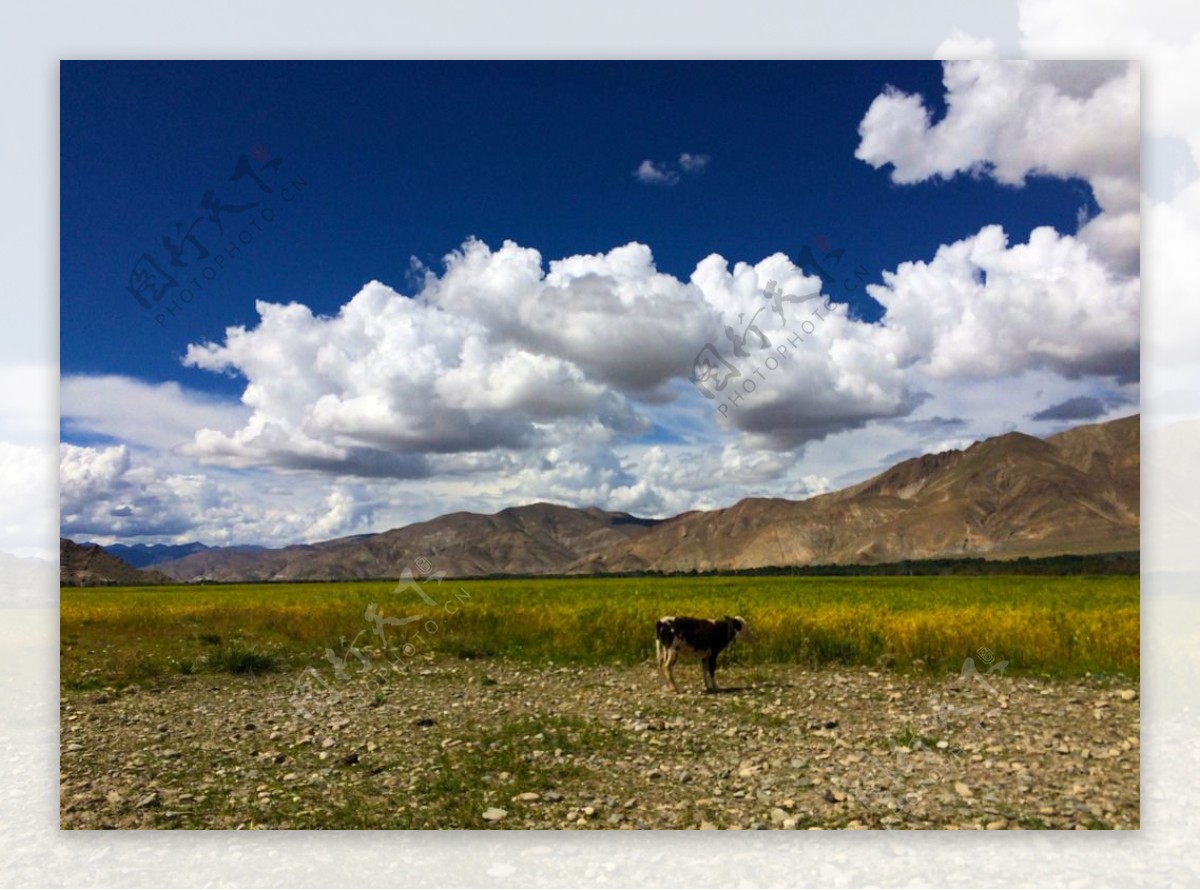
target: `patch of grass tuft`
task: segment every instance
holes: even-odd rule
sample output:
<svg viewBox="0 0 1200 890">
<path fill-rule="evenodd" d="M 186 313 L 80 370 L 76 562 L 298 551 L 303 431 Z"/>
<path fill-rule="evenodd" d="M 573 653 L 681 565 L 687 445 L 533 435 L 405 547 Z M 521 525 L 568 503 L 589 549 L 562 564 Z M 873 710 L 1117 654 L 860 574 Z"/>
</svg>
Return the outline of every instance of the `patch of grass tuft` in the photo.
<svg viewBox="0 0 1200 890">
<path fill-rule="evenodd" d="M 258 674 L 271 672 L 278 667 L 278 660 L 275 656 L 265 653 L 249 650 L 235 645 L 224 649 L 217 653 L 210 653 L 208 661 L 211 670 L 239 674 Z"/>
</svg>

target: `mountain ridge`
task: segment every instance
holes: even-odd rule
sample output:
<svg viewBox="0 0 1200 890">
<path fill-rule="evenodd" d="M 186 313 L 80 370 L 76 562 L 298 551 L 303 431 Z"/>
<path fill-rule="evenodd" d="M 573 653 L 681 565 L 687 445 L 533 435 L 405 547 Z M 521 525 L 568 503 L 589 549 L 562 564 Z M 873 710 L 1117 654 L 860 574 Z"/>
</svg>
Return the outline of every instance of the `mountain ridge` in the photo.
<svg viewBox="0 0 1200 890">
<path fill-rule="evenodd" d="M 60 537 L 60 554 L 59 565 L 61 586 L 138 586 L 152 584 L 174 583 L 174 579 L 158 571 L 137 569 L 95 544 L 85 545 Z"/>
<path fill-rule="evenodd" d="M 687 571 L 738 570 L 789 565 L 861 565 L 912 559 L 978 557 L 997 559 L 1140 550 L 1140 415 L 1079 426 L 1042 439 L 1015 431 L 977 442 L 966 448 L 908 458 L 859 483 L 801 501 L 755 496 L 718 510 L 685 512 L 660 521 L 592 508 L 575 508 L 542 502 L 505 508 L 493 514 L 458 512 L 378 533 L 257 551 L 214 548 L 155 565 L 160 572 L 187 581 L 343 580 L 395 577 L 422 557 L 449 576 L 505 574 L 581 574 L 638 571 Z"/>
</svg>

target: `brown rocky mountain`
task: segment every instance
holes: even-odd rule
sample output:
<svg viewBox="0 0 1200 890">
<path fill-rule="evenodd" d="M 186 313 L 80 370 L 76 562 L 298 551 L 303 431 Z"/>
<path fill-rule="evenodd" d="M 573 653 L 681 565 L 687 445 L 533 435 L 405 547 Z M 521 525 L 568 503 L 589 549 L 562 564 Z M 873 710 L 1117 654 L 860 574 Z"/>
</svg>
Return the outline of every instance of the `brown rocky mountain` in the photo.
<svg viewBox="0 0 1200 890">
<path fill-rule="evenodd" d="M 172 583 L 174 579 L 159 572 L 138 570 L 112 555 L 96 544 L 80 545 L 68 539 L 60 539 L 60 586 L 95 586 L 128 585 L 133 586 L 163 583 Z"/>
<path fill-rule="evenodd" d="M 1043 440 L 1014 431 L 963 449 L 909 459 L 855 486 L 803 501 L 751 498 L 721 510 L 687 513 L 659 522 L 616 513 L 543 504 L 508 509 L 490 516 L 462 512 L 382 533 L 275 550 L 207 551 L 157 566 L 162 572 L 183 580 L 281 580 L 397 577 L 420 556 L 451 577 L 503 573 L 565 573 L 739 569 L 791 565 L 875 563 L 913 559 L 967 557 L 1010 558 L 1139 550 L 1140 418 L 1136 416 L 1078 427 Z"/>
<path fill-rule="evenodd" d="M 870 563 L 953 557 L 1013 558 L 1139 550 L 1140 417 L 1135 416 L 1112 422 L 1079 427 L 1043 440 L 1015 432 L 976 443 L 966 449 L 909 459 L 858 485 L 800 502 L 777 499 L 746 499 L 725 510 L 686 513 L 661 523 L 625 547 L 596 552 L 571 568 L 576 571 L 596 571 L 745 569 L 768 566 Z"/>
<path fill-rule="evenodd" d="M 416 574 L 416 559 L 428 559 L 434 570 L 454 576 L 561 572 L 585 554 L 620 546 L 655 525 L 656 521 L 591 508 L 579 509 L 539 502 L 486 515 L 462 512 L 373 535 L 366 535 L 273 550 L 209 550 L 157 565 L 158 570 L 183 580 L 342 580 L 397 577 L 407 567 Z"/>
</svg>

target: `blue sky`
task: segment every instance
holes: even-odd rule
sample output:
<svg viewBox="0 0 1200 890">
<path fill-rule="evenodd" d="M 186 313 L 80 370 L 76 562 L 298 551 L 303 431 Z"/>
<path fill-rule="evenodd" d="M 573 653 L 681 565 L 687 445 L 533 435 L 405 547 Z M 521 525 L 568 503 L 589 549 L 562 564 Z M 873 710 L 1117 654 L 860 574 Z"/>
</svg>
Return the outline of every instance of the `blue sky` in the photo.
<svg viewBox="0 0 1200 890">
<path fill-rule="evenodd" d="M 1136 233 L 1137 71 L 1118 63 L 1056 68 L 993 62 L 944 69 L 942 63 L 63 63 L 61 70 L 61 320 L 63 533 L 80 538 L 277 544 L 381 529 L 456 509 L 489 510 L 540 499 L 656 515 L 726 505 L 748 495 L 803 497 L 860 478 L 898 456 L 954 446 L 1016 427 L 1036 434 L 1137 410 L 1137 280 Z M 764 296 L 770 280 L 792 296 L 820 288 L 831 304 L 820 330 L 739 402 L 707 398 L 688 379 L 696 354 L 709 342 L 748 378 L 723 330 L 755 317 L 776 350 L 784 342 Z M 176 282 L 157 303 L 143 278 L 145 309 L 127 288 L 143 254 Z M 807 248 L 831 278 L 823 282 L 801 253 Z M 163 236 L 180 251 L 174 267 Z"/>
</svg>

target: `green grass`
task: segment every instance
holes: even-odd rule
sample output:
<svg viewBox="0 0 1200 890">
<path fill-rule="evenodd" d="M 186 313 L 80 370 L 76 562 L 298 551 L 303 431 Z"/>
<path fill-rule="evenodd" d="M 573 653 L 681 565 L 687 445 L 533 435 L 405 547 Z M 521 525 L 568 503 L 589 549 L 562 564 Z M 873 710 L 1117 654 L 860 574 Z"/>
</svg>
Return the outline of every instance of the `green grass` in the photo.
<svg viewBox="0 0 1200 890">
<path fill-rule="evenodd" d="M 925 748 L 931 750 L 936 750 L 937 738 L 916 732 L 911 725 L 906 725 L 903 730 L 896 734 L 891 740 L 901 747 L 910 748 L 917 747 L 918 743 Z"/>
<path fill-rule="evenodd" d="M 875 665 L 886 655 L 898 670 L 958 671 L 969 656 L 985 671 L 977 650 L 986 646 L 1016 674 L 1137 676 L 1139 663 L 1139 580 L 1126 576 L 835 577 L 712 577 L 467 580 L 427 584 L 426 591 L 438 604 L 430 607 L 414 593 L 395 594 L 393 582 L 320 583 L 61 589 L 62 681 L 67 688 L 88 689 L 201 672 L 258 672 L 332 666 L 328 658 L 345 658 L 348 671 L 360 663 L 357 659 L 408 658 L 428 651 L 469 660 L 499 656 L 540 662 L 633 664 L 653 657 L 653 623 L 662 614 L 743 615 L 759 638 L 756 643 L 731 649 L 728 658 L 737 664 Z M 370 603 L 386 618 L 423 617 L 403 626 L 385 624 L 390 646 L 386 652 L 364 613 Z"/>
<path fill-rule="evenodd" d="M 590 780 L 603 790 L 603 777 L 597 777 L 570 757 L 595 751 L 620 752 L 627 748 L 628 739 L 616 730 L 591 724 L 573 717 L 553 716 L 540 719 L 516 718 L 494 729 L 481 730 L 460 740 L 461 744 L 436 754 L 420 779 L 407 788 L 399 787 L 391 794 L 387 809 L 380 808 L 378 788 L 366 785 L 344 785 L 319 816 L 288 812 L 291 805 L 281 802 L 280 818 L 293 828 L 352 829 L 427 829 L 434 828 L 477 829 L 515 826 L 526 813 L 533 814 L 545 803 L 526 803 L 512 798 L 520 793 L 531 791 L 541 794 L 562 787 L 579 788 Z M 482 819 L 483 810 L 494 805 L 509 814 L 503 824 L 491 824 Z M 535 758 L 534 750 L 544 752 Z"/>
</svg>

